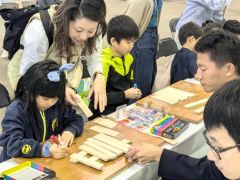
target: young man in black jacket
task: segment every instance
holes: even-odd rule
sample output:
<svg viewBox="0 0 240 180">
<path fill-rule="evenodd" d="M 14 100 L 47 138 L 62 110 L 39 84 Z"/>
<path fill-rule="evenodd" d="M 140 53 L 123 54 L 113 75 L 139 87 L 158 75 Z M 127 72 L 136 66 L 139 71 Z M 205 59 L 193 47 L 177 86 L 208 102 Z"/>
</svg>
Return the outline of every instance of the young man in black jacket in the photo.
<svg viewBox="0 0 240 180">
<path fill-rule="evenodd" d="M 239 109 L 240 101 L 240 79 L 229 82 L 211 96 L 205 107 L 204 114 L 204 121 L 206 129 L 203 133 L 207 143 L 210 147 L 207 157 L 204 157 L 200 159 L 194 158 L 184 155 L 149 144 L 145 144 L 141 146 L 132 147 L 127 154 L 127 157 L 130 161 L 135 160 L 144 164 L 154 160 L 159 161 L 158 174 L 160 176 L 164 179 L 179 180 L 211 180 L 232 179 L 236 179 L 240 178 L 240 138 L 239 134 L 240 128 L 240 113 Z"/>
<path fill-rule="evenodd" d="M 198 54 L 198 75 L 200 78 L 201 84 L 206 91 L 213 91 L 217 90 L 210 98 L 205 107 L 204 114 L 204 121 L 206 129 L 203 134 L 210 149 L 207 156 L 200 159 L 197 159 L 155 146 L 149 144 L 145 144 L 141 146 L 133 146 L 129 151 L 126 156 L 130 161 L 136 160 L 144 164 L 154 160 L 159 161 L 158 175 L 169 180 L 210 180 L 214 179 L 218 180 L 225 179 L 240 179 L 240 138 L 239 134 L 240 128 L 240 113 L 239 109 L 240 101 L 240 82 L 239 78 L 240 50 L 240 40 L 234 35 L 230 33 L 222 31 L 216 31 L 203 36 L 198 42 L 195 48 Z"/>
</svg>

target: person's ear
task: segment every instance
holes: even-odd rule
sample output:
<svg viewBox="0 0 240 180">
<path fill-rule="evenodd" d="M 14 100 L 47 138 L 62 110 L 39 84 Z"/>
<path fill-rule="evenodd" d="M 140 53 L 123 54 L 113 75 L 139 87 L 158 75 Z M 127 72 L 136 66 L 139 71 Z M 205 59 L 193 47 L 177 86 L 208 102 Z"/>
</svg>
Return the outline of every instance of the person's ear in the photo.
<svg viewBox="0 0 240 180">
<path fill-rule="evenodd" d="M 235 74 L 236 70 L 235 66 L 231 63 L 228 63 L 224 65 L 225 73 L 227 77 L 230 77 Z"/>
<path fill-rule="evenodd" d="M 194 46 L 197 40 L 196 39 L 194 36 L 190 36 L 189 38 L 189 42 Z"/>
<path fill-rule="evenodd" d="M 113 47 L 116 46 L 117 42 L 115 38 L 113 36 L 110 40 L 110 42 Z"/>
</svg>

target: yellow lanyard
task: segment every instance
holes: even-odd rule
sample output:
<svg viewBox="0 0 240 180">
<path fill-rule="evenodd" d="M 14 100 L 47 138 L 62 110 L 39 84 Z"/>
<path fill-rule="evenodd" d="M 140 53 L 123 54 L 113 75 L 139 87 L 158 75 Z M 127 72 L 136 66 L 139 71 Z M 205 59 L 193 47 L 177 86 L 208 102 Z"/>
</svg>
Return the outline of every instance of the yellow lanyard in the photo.
<svg viewBox="0 0 240 180">
<path fill-rule="evenodd" d="M 40 113 L 43 123 L 43 129 L 44 129 L 42 142 L 44 143 L 46 136 L 46 119 L 44 111 L 40 111 Z"/>
</svg>

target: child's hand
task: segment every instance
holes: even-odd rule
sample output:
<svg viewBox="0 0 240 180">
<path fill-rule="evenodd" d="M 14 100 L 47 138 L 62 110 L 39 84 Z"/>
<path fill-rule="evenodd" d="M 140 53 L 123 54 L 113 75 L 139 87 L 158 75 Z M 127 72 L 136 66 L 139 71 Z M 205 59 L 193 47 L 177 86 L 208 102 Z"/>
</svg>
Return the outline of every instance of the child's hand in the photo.
<svg viewBox="0 0 240 180">
<path fill-rule="evenodd" d="M 66 147 L 61 146 L 56 144 L 52 144 L 50 147 L 50 156 L 56 159 L 59 159 L 64 157 L 68 155 L 68 148 Z"/>
<path fill-rule="evenodd" d="M 127 89 L 125 92 L 124 90 L 125 96 L 128 100 L 129 99 L 139 99 L 142 95 L 141 90 L 137 88 L 131 88 Z"/>
<path fill-rule="evenodd" d="M 62 133 L 61 140 L 64 144 L 66 146 L 71 146 L 73 142 L 74 138 L 74 136 L 72 132 L 68 131 L 65 131 Z"/>
</svg>

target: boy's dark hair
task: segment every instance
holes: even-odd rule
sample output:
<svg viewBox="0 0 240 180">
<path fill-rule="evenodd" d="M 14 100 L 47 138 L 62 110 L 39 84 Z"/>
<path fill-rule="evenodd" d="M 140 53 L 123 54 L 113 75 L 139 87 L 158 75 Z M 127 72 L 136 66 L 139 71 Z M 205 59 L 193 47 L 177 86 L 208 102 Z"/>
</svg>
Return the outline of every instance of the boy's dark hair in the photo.
<svg viewBox="0 0 240 180">
<path fill-rule="evenodd" d="M 202 27 L 204 27 L 209 24 L 213 23 L 215 22 L 211 19 L 207 19 L 206 21 L 202 23 Z"/>
<path fill-rule="evenodd" d="M 231 32 L 235 34 L 236 34 L 240 35 L 240 22 L 237 20 L 228 20 L 224 23 L 223 28 L 223 29 Z"/>
<path fill-rule="evenodd" d="M 222 25 L 221 24 L 216 22 L 211 22 L 213 23 L 209 23 L 204 26 L 202 26 L 203 35 L 204 34 L 205 34 L 211 31 L 212 31 L 216 30 L 221 29 Z"/>
<path fill-rule="evenodd" d="M 185 24 L 180 28 L 178 36 L 180 44 L 183 45 L 187 42 L 187 38 L 192 36 L 196 39 L 197 39 L 202 36 L 202 31 L 200 27 L 196 24 L 192 22 L 190 22 Z"/>
<path fill-rule="evenodd" d="M 107 29 L 107 40 L 110 45 L 111 43 L 111 38 L 115 38 L 118 43 L 123 39 L 132 39 L 130 38 L 138 39 L 139 35 L 139 29 L 137 25 L 131 17 L 124 15 L 120 15 L 115 17 L 114 17 L 109 21 Z"/>
<path fill-rule="evenodd" d="M 63 106 L 65 103 L 65 92 L 66 80 L 65 75 L 64 73 L 60 73 L 60 81 L 58 82 L 54 82 L 49 80 L 47 76 L 49 72 L 58 70 L 60 66 L 55 62 L 51 60 L 45 60 L 37 63 L 31 66 L 23 76 L 19 79 L 15 93 L 15 98 L 19 98 L 26 102 L 26 105 L 25 110 L 27 110 L 31 113 L 34 114 L 37 109 L 36 102 L 36 97 L 39 95 L 50 98 L 58 97 L 62 104 Z"/>
<path fill-rule="evenodd" d="M 227 83 L 222 87 L 218 90 L 211 96 L 206 104 L 204 112 L 204 122 L 207 130 L 212 130 L 210 129 L 218 128 L 222 126 L 225 127 L 229 134 L 234 140 L 235 142 L 239 144 L 240 142 L 239 129 L 240 131 L 240 113 L 239 109 L 240 103 L 240 80 L 238 79 L 234 80 Z"/>
<path fill-rule="evenodd" d="M 231 63 L 235 66 L 237 74 L 240 75 L 240 39 L 237 38 L 237 35 L 234 34 L 223 30 L 215 30 L 217 31 L 212 31 L 206 34 L 196 43 L 195 48 L 196 52 L 203 53 L 208 53 L 211 60 L 215 62 L 218 67 L 221 67 L 227 63 Z"/>
</svg>

